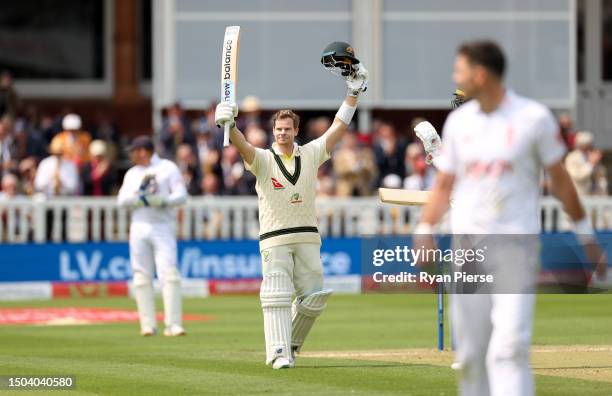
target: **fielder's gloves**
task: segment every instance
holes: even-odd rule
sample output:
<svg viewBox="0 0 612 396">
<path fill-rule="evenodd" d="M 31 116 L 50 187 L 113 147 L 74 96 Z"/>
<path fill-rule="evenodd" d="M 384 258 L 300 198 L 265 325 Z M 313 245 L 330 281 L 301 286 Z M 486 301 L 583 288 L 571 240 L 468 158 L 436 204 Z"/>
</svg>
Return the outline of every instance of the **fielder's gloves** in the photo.
<svg viewBox="0 0 612 396">
<path fill-rule="evenodd" d="M 159 195 L 156 195 L 146 194 L 144 195 L 140 195 L 138 200 L 141 204 L 141 205 L 145 207 L 160 208 L 162 209 L 166 207 L 167 203 L 165 198 Z"/>
<path fill-rule="evenodd" d="M 235 118 L 238 114 L 238 107 L 236 103 L 230 102 L 222 102 L 217 105 L 215 113 L 215 122 L 218 127 L 224 126 L 228 121 L 232 127 L 235 123 Z"/>
<path fill-rule="evenodd" d="M 439 155 L 441 144 L 441 140 L 436 130 L 431 123 L 427 121 L 423 121 L 418 124 L 414 129 L 417 136 L 422 142 L 426 153 L 426 163 L 430 165 L 433 161 L 433 159 Z"/>
<path fill-rule="evenodd" d="M 347 95 L 357 97 L 361 92 L 365 92 L 367 90 L 368 82 L 368 78 L 369 74 L 367 69 L 360 63 L 352 66 L 355 71 L 349 75 L 345 77 L 348 90 Z"/>
</svg>

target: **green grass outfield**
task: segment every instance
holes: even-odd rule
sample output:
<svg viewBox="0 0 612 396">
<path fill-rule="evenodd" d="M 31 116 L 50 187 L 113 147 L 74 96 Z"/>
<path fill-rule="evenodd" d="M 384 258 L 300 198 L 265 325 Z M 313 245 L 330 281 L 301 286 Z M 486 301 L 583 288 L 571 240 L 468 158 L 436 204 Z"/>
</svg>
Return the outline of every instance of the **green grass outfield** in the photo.
<svg viewBox="0 0 612 396">
<path fill-rule="evenodd" d="M 216 320 L 201 322 L 186 322 L 188 336 L 175 338 L 158 337 L 140 338 L 136 323 L 69 326 L 0 326 L 0 375 L 15 374 L 68 374 L 76 376 L 77 389 L 64 392 L 69 395 L 86 394 L 173 395 L 188 394 L 341 394 L 370 395 L 374 394 L 451 395 L 456 393 L 456 375 L 444 360 L 440 365 L 435 362 L 436 328 L 435 295 L 335 295 L 307 341 L 303 351 L 378 351 L 414 349 L 415 353 L 398 357 L 349 358 L 299 357 L 297 369 L 274 371 L 264 365 L 262 317 L 257 296 L 215 297 L 204 299 L 187 299 L 184 304 L 185 312 L 212 315 Z M 554 348 L 573 345 L 596 346 L 605 351 L 612 345 L 612 295 L 539 295 L 536 313 L 534 345 Z M 543 395 L 612 395 L 612 352 L 566 351 L 562 348 L 559 353 L 543 354 L 543 369 L 536 368 L 537 393 Z M 114 298 L 0 303 L 0 307 L 56 307 L 77 306 L 135 308 L 132 300 Z M 43 391 L 19 391 L 18 395 L 32 394 L 41 395 Z M 419 358 L 421 353 L 428 354 L 429 360 Z"/>
</svg>

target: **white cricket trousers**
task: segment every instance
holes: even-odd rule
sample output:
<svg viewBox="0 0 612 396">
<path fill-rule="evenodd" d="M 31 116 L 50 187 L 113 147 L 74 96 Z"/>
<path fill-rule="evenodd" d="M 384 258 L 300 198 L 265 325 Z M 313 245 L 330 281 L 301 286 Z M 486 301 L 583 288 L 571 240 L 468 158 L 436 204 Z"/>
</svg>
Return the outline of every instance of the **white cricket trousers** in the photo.
<svg viewBox="0 0 612 396">
<path fill-rule="evenodd" d="M 177 245 L 174 225 L 171 224 L 159 223 L 152 224 L 139 222 L 133 222 L 130 227 L 129 245 L 130 249 L 130 260 L 133 273 L 140 272 L 151 278 L 157 273 L 160 282 L 163 286 L 165 276 L 169 270 L 173 270 L 177 265 Z"/>
<path fill-rule="evenodd" d="M 320 245 L 313 243 L 296 243 L 272 247 L 261 251 L 262 259 L 262 273 L 264 276 L 269 273 L 280 272 L 287 274 L 292 281 L 295 289 L 296 297 L 306 296 L 314 292 L 321 291 L 323 287 L 323 270 L 320 253 Z"/>
<path fill-rule="evenodd" d="M 452 323 L 457 345 L 455 360 L 462 363 L 463 367 L 460 374 L 460 393 L 465 396 L 505 395 L 503 396 L 530 396 L 534 394 L 534 386 L 529 359 L 535 298 L 535 294 L 457 294 L 451 296 L 451 312 L 453 319 Z"/>
</svg>

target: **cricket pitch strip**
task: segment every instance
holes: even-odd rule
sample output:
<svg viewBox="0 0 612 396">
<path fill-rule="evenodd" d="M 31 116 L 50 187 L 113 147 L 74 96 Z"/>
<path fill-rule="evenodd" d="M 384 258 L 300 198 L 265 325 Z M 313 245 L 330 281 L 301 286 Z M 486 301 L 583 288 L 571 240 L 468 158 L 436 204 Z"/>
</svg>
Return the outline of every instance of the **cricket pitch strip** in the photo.
<svg viewBox="0 0 612 396">
<path fill-rule="evenodd" d="M 554 376 L 612 383 L 612 345 L 550 345 L 546 346 L 532 346 L 531 351 L 531 363 L 535 374 Z M 304 357 L 346 359 L 386 362 L 424 364 L 449 367 L 453 361 L 453 353 L 449 351 L 438 351 L 434 349 L 422 348 L 414 348 L 412 349 L 384 350 L 336 351 L 318 351 L 306 352 L 299 354 Z"/>
</svg>

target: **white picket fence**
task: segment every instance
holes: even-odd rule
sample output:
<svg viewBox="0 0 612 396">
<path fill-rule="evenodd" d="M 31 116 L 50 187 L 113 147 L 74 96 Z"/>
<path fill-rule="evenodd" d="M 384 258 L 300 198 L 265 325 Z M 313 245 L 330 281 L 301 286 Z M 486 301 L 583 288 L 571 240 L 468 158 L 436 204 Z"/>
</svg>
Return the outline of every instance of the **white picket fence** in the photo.
<svg viewBox="0 0 612 396">
<path fill-rule="evenodd" d="M 23 198 L 0 202 L 0 242 L 9 243 L 46 242 L 127 241 L 130 211 L 117 206 L 114 197 L 95 198 L 91 197 L 67 197 L 47 200 Z M 320 234 L 324 237 L 347 237 L 378 234 L 386 235 L 410 233 L 415 227 L 421 208 L 381 204 L 376 197 L 344 199 L 319 199 L 317 203 Z M 187 204 L 177 210 L 177 237 L 186 240 L 235 239 L 256 239 L 258 234 L 257 201 L 256 197 L 196 197 L 190 198 Z M 558 201 L 546 196 L 542 201 L 541 223 L 543 231 L 561 231 L 569 229 L 569 222 Z M 584 200 L 584 204 L 597 229 L 612 229 L 612 197 L 591 197 Z"/>
</svg>

